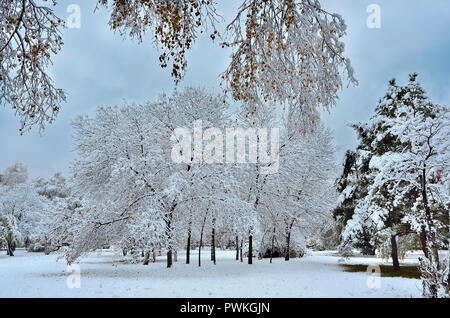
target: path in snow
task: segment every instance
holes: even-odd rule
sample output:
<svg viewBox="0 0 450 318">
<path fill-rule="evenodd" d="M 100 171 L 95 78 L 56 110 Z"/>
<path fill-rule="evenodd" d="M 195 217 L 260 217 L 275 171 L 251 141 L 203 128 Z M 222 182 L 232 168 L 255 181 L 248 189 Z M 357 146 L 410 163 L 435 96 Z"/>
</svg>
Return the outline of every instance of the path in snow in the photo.
<svg viewBox="0 0 450 318">
<path fill-rule="evenodd" d="M 41 253 L 28 253 L 19 249 L 14 257 L 7 257 L 1 250 L 0 259 L 0 297 L 276 297 L 421 297 L 421 280 L 401 278 L 381 278 L 381 288 L 367 288 L 368 273 L 345 273 L 338 265 L 339 257 L 330 252 L 315 252 L 310 256 L 285 262 L 281 259 L 274 259 L 274 263 L 270 265 L 269 260 L 255 260 L 253 265 L 234 261 L 235 251 L 218 251 L 216 266 L 209 261 L 209 253 L 202 254 L 202 268 L 197 267 L 197 253 L 192 251 L 191 265 L 184 264 L 184 258 L 179 255 L 179 261 L 170 269 L 166 268 L 164 257 L 159 257 L 156 263 L 152 263 L 148 266 L 125 263 L 119 253 L 108 250 L 95 252 L 80 260 L 78 264 L 81 270 L 81 289 L 71 289 L 67 287 L 67 268 L 63 259 L 57 261 L 57 256 L 53 255 L 47 256 Z M 353 258 L 345 262 L 356 264 L 379 264 L 384 262 L 375 258 Z M 417 262 L 417 255 L 413 255 L 406 262 Z"/>
</svg>

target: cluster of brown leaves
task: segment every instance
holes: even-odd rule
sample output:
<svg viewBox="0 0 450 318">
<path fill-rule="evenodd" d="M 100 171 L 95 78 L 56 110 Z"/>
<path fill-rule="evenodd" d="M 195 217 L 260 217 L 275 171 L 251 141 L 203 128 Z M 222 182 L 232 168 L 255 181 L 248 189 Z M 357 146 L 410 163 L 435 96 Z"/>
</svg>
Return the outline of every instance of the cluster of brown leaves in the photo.
<svg viewBox="0 0 450 318">
<path fill-rule="evenodd" d="M 350 80 L 355 82 L 349 61 L 342 57 L 343 47 L 339 40 L 345 33 L 345 25 L 339 16 L 331 14 L 321 9 L 318 1 L 267 0 L 245 1 L 236 19 L 229 24 L 226 31 L 230 39 L 222 45 L 233 49 L 232 60 L 228 68 L 222 75 L 227 89 L 235 100 L 253 103 L 258 100 L 275 103 L 286 103 L 300 107 L 314 107 L 321 105 L 327 108 L 335 102 L 337 91 L 342 88 L 342 75 L 346 71 Z"/>
<path fill-rule="evenodd" d="M 64 21 L 55 16 L 51 7 L 39 5 L 31 0 L 0 0 L 0 27 L 2 31 L 0 37 L 0 104 L 10 104 L 20 120 L 21 126 L 20 130 L 21 134 L 35 125 L 43 129 L 46 123 L 52 123 L 60 109 L 60 105 L 65 99 L 65 93 L 60 89 L 55 88 L 51 79 L 46 72 L 46 69 L 51 62 L 51 54 L 57 54 L 63 44 L 60 29 L 64 27 Z M 56 1 L 50 1 L 55 7 Z"/>
<path fill-rule="evenodd" d="M 350 82 L 356 83 L 349 60 L 343 57 L 344 45 L 340 40 L 345 34 L 346 27 L 342 17 L 323 11 L 318 0 L 244 0 L 235 17 L 225 29 L 224 38 L 216 29 L 220 17 L 216 11 L 216 3 L 210 0 L 98 0 L 98 5 L 111 9 L 110 27 L 125 36 L 142 41 L 147 31 L 151 32 L 156 45 L 162 52 L 158 59 L 162 68 L 171 67 L 171 74 L 177 82 L 184 77 L 187 66 L 186 54 L 193 46 L 199 34 L 210 30 L 211 39 L 221 38 L 222 47 L 232 49 L 231 63 L 222 75 L 225 93 L 230 92 L 234 100 L 250 103 L 268 102 L 292 105 L 298 114 L 312 113 L 320 105 L 327 109 L 335 103 L 338 90 L 343 87 L 342 78 L 346 74 Z M 33 0 L 0 0 L 0 91 L 0 103 L 11 104 L 22 121 L 21 132 L 34 125 L 43 125 L 53 121 L 65 96 L 63 91 L 54 87 L 51 79 L 44 70 L 51 61 L 51 55 L 57 53 L 63 44 L 60 32 L 65 23 L 57 18 L 49 6 L 37 6 Z M 56 6 L 55 0 L 41 0 L 50 2 Z"/>
<path fill-rule="evenodd" d="M 225 40 L 216 29 L 217 23 L 216 2 L 205 0 L 100 0 L 99 4 L 112 9 L 110 23 L 111 28 L 140 41 L 147 30 L 151 30 L 156 44 L 163 52 L 158 59 L 162 67 L 172 66 L 172 75 L 177 81 L 183 78 L 187 67 L 186 54 L 192 47 L 199 32 L 205 32 L 209 26 L 213 28 L 212 39 L 222 38 L 222 48 L 232 48 L 231 64 L 222 75 L 225 92 L 230 92 L 234 100 L 247 103 L 268 102 L 294 105 L 304 112 L 312 113 L 320 105 L 327 109 L 335 103 L 338 91 L 343 87 L 342 78 L 346 73 L 350 82 L 356 83 L 350 63 L 343 55 L 344 47 L 340 39 L 345 35 L 346 25 L 340 16 L 326 12 L 321 8 L 319 0 L 243 0 L 235 18 L 225 29 Z"/>
<path fill-rule="evenodd" d="M 164 0 L 99 0 L 100 5 L 112 8 L 110 23 L 111 28 L 118 31 L 123 35 L 127 35 L 140 41 L 148 29 L 153 32 L 154 40 L 156 44 L 163 52 L 159 57 L 160 65 L 164 68 L 171 64 L 172 69 L 170 74 L 177 80 L 182 79 L 185 73 L 187 65 L 186 53 L 191 49 L 198 35 L 206 30 L 208 24 L 213 25 L 216 17 L 214 4 L 209 0 L 182 0 L 178 1 Z"/>
</svg>

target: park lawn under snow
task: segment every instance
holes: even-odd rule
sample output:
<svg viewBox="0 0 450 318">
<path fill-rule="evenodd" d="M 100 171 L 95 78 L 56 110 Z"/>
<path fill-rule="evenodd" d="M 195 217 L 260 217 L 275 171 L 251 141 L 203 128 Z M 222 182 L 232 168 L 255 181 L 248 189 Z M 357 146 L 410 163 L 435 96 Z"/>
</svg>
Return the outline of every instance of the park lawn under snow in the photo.
<svg viewBox="0 0 450 318">
<path fill-rule="evenodd" d="M 2 251 L 0 257 L 0 297 L 194 297 L 322 297 L 421 297 L 421 281 L 416 279 L 381 277 L 381 288 L 368 288 L 367 284 L 368 274 L 344 272 L 339 263 L 340 257 L 333 252 L 313 252 L 310 256 L 286 262 L 282 259 L 274 259 L 273 265 L 267 260 L 255 260 L 253 265 L 234 261 L 235 251 L 217 251 L 217 266 L 212 264 L 207 253 L 202 254 L 202 268 L 197 267 L 197 254 L 193 251 L 191 258 L 192 265 L 185 265 L 183 257 L 179 256 L 173 268 L 167 269 L 163 255 L 157 258 L 157 262 L 147 266 L 125 262 L 120 253 L 112 250 L 103 250 L 92 253 L 78 261 L 81 271 L 81 285 L 79 289 L 71 289 L 67 287 L 66 263 L 62 258 L 58 262 L 56 254 L 47 256 L 41 253 L 29 253 L 18 249 L 15 257 L 9 257 Z M 343 262 L 349 264 L 387 264 L 378 258 L 356 257 Z M 412 253 L 406 261 L 408 263 L 417 263 L 417 255 Z"/>
</svg>

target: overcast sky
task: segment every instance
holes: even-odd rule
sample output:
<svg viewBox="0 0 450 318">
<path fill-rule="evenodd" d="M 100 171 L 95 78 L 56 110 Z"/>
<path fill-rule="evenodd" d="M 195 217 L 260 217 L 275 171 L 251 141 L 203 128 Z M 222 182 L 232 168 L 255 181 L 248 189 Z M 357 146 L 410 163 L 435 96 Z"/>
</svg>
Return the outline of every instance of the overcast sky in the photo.
<svg viewBox="0 0 450 318">
<path fill-rule="evenodd" d="M 158 51 L 153 48 L 150 34 L 141 46 L 114 34 L 107 25 L 108 13 L 103 9 L 94 13 L 95 1 L 80 1 L 82 15 L 80 29 L 69 29 L 63 32 L 65 45 L 62 51 L 54 60 L 54 65 L 51 70 L 57 86 L 65 89 L 68 94 L 68 99 L 55 123 L 47 128 L 41 135 L 35 130 L 23 136 L 18 135 L 18 121 L 9 108 L 0 107 L 0 171 L 19 161 L 28 166 L 31 177 L 43 176 L 47 178 L 59 170 L 68 176 L 69 162 L 75 157 L 71 122 L 77 115 L 93 113 L 98 106 L 123 105 L 124 101 L 142 102 L 153 99 L 161 92 L 172 92 L 174 84 L 167 69 L 161 70 L 158 64 Z M 406 83 L 409 73 L 418 72 L 420 81 L 433 102 L 450 105 L 450 0 L 374 0 L 370 1 L 354 0 L 322 0 L 324 7 L 343 16 L 348 26 L 348 35 L 346 39 L 346 54 L 351 60 L 360 84 L 356 87 L 350 87 L 341 92 L 338 104 L 329 114 L 324 114 L 325 123 L 334 131 L 339 151 L 336 158 L 341 161 L 346 150 L 355 147 L 356 139 L 352 130 L 347 127 L 348 123 L 368 120 L 380 97 L 384 95 L 389 80 L 395 77 L 401 83 Z M 227 66 L 229 53 L 211 42 L 207 35 L 198 40 L 188 59 L 188 71 L 182 85 L 197 85 L 218 90 L 218 76 Z M 381 7 L 381 29 L 369 29 L 366 24 L 367 16 L 366 9 L 373 2 Z M 229 19 L 240 1 L 236 0 L 216 0 L 225 19 Z M 65 10 L 70 1 L 60 1 L 58 13 L 63 19 L 70 15 Z"/>
</svg>

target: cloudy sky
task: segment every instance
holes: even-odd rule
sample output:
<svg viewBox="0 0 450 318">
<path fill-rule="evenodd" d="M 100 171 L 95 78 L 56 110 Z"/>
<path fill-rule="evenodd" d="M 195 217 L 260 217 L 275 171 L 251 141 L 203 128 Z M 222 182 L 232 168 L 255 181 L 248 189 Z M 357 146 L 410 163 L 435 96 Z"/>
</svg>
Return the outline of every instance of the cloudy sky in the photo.
<svg viewBox="0 0 450 318">
<path fill-rule="evenodd" d="M 28 165 L 31 177 L 49 176 L 58 171 L 68 175 L 69 162 L 74 158 L 73 131 L 70 124 L 77 115 L 92 114 L 98 106 L 121 105 L 126 101 L 142 102 L 154 99 L 159 93 L 172 91 L 174 84 L 168 71 L 160 69 L 157 62 L 158 51 L 153 48 L 149 35 L 146 41 L 140 45 L 130 40 L 124 40 L 108 28 L 108 11 L 101 9 L 94 13 L 95 1 L 79 1 L 82 15 L 80 29 L 69 29 L 64 32 L 65 45 L 62 52 L 55 58 L 51 71 L 58 87 L 64 88 L 68 94 L 68 100 L 55 123 L 49 127 L 41 134 L 36 130 L 23 136 L 18 135 L 18 122 L 9 108 L 0 108 L 0 172 L 17 161 Z M 418 72 L 420 81 L 433 102 L 450 105 L 450 5 L 449 0 L 322 0 L 324 7 L 343 16 L 348 26 L 348 35 L 345 40 L 347 56 L 351 58 L 359 83 L 359 87 L 350 87 L 341 92 L 339 104 L 328 114 L 324 114 L 325 123 L 335 132 L 336 143 L 339 148 L 337 160 L 341 161 L 346 150 L 355 147 L 356 141 L 354 134 L 347 124 L 369 119 L 378 100 L 385 93 L 388 81 L 395 77 L 401 83 L 407 81 L 409 73 Z M 217 90 L 219 82 L 218 74 L 225 70 L 230 52 L 216 46 L 205 36 L 199 39 L 189 56 L 188 73 L 181 85 L 197 85 Z M 378 4 L 381 9 L 381 29 L 369 29 L 366 22 L 369 13 L 365 11 L 370 4 Z M 224 18 L 228 21 L 239 4 L 240 0 L 216 0 Z M 63 18 L 70 16 L 65 10 L 70 1 L 60 1 L 58 15 Z"/>
</svg>

